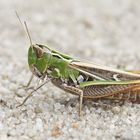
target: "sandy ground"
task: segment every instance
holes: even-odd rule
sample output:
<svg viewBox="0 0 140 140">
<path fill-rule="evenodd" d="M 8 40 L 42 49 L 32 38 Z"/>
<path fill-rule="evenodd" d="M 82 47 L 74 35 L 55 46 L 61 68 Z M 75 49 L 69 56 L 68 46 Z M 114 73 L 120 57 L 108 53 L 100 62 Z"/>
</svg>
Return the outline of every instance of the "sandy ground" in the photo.
<svg viewBox="0 0 140 140">
<path fill-rule="evenodd" d="M 122 106 L 118 103 L 102 102 L 102 101 L 95 103 L 88 100 L 83 106 L 83 116 L 80 121 L 78 117 L 78 100 L 76 97 L 64 92 L 49 84 L 38 90 L 21 108 L 15 108 L 16 105 L 22 102 L 24 98 L 29 92 L 23 89 L 19 89 L 20 86 L 26 84 L 31 74 L 28 68 L 27 59 L 27 51 L 29 46 L 29 42 L 23 32 L 23 30 L 16 16 L 14 10 L 18 11 L 22 19 L 27 21 L 31 34 L 32 39 L 34 43 L 39 43 L 46 44 L 55 49 L 76 57 L 83 60 L 90 60 L 90 62 L 95 62 L 118 68 L 131 70 L 132 69 L 140 69 L 140 1 L 138 0 L 68 0 L 32 0 L 28 1 L 24 0 L 1 0 L 0 3 L 0 81 L 0 140 L 50 140 L 59 139 L 63 140 L 67 139 L 72 140 L 86 140 L 139 140 L 140 136 L 140 105 L 127 102 Z M 37 78 L 32 82 L 32 86 L 36 87 L 37 83 Z"/>
</svg>

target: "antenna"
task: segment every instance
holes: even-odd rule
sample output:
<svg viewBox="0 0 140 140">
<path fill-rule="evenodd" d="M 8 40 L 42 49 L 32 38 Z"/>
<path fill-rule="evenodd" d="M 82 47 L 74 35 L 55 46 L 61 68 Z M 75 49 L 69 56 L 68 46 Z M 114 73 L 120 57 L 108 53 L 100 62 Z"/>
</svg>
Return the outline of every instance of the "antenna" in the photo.
<svg viewBox="0 0 140 140">
<path fill-rule="evenodd" d="M 23 22 L 21 20 L 19 15 L 17 11 L 15 11 L 15 13 L 18 19 L 24 30 L 24 31 L 28 37 L 28 38 L 30 42 L 31 47 L 32 45 L 32 41 L 31 37 L 28 26 L 27 27 L 27 22 L 25 20 L 23 25 Z"/>
<path fill-rule="evenodd" d="M 27 33 L 27 35 L 30 41 L 31 47 L 32 45 L 32 41 L 30 33 L 27 25 L 26 21 L 24 21 L 25 28 Z"/>
<path fill-rule="evenodd" d="M 17 11 L 15 11 L 15 13 L 21 25 L 24 27 L 22 22 Z"/>
</svg>

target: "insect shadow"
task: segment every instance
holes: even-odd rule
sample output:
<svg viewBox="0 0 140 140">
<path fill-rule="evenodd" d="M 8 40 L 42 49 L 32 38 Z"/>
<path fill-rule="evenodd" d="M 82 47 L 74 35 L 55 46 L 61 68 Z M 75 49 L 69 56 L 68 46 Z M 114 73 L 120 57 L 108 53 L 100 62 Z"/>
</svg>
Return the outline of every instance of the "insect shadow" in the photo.
<svg viewBox="0 0 140 140">
<path fill-rule="evenodd" d="M 127 101 L 114 100 L 104 99 L 83 99 L 83 111 L 86 106 L 89 110 L 93 108 L 99 109 L 97 108 L 99 108 L 103 110 L 110 110 L 114 107 L 118 106 L 122 106 L 129 102 L 131 103 L 133 102 Z M 62 105 L 67 106 L 65 107 L 72 106 L 70 107 L 75 108 L 78 104 L 78 102 L 77 97 L 73 97 L 75 98 L 70 98 L 69 100 L 59 99 L 55 99 L 57 103 L 58 102 Z"/>
</svg>

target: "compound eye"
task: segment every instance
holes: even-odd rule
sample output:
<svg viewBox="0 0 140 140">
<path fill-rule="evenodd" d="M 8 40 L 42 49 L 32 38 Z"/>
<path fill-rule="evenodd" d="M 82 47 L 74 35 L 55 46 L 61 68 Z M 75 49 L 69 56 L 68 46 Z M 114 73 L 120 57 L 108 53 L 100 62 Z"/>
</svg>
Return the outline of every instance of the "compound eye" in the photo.
<svg viewBox="0 0 140 140">
<path fill-rule="evenodd" d="M 34 48 L 35 51 L 38 58 L 41 58 L 43 56 L 44 52 L 42 48 L 36 45 Z"/>
</svg>

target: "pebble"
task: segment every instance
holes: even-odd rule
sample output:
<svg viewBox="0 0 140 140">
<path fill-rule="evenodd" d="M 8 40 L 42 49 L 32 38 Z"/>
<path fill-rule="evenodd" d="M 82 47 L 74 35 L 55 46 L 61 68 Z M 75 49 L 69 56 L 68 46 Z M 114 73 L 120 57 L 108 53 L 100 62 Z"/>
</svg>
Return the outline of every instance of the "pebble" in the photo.
<svg viewBox="0 0 140 140">
<path fill-rule="evenodd" d="M 2 95 L 9 94 L 10 94 L 10 90 L 6 88 L 1 86 L 0 88 L 0 92 Z"/>
<path fill-rule="evenodd" d="M 41 132 L 43 132 L 43 123 L 41 119 L 39 118 L 37 118 L 36 121 L 35 129 Z"/>
<path fill-rule="evenodd" d="M 112 111 L 114 114 L 118 114 L 121 110 L 121 108 L 116 106 L 117 107 L 113 107 L 112 110 Z"/>
</svg>

